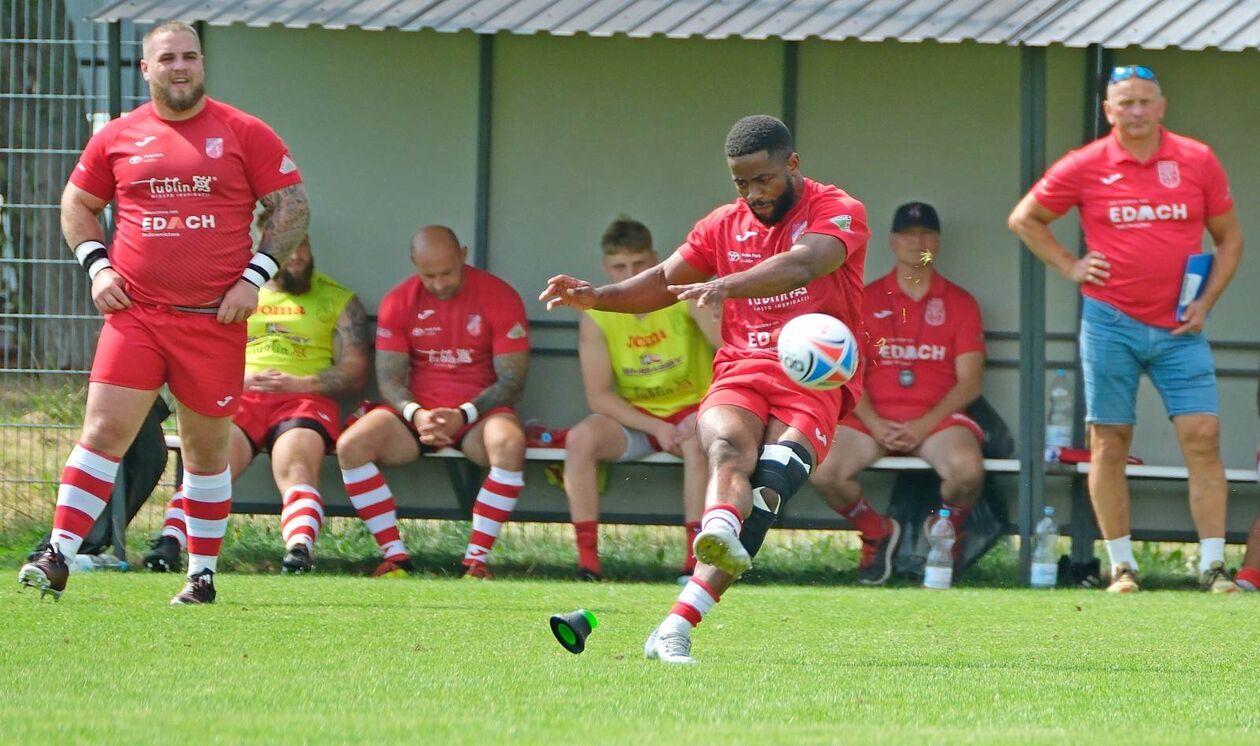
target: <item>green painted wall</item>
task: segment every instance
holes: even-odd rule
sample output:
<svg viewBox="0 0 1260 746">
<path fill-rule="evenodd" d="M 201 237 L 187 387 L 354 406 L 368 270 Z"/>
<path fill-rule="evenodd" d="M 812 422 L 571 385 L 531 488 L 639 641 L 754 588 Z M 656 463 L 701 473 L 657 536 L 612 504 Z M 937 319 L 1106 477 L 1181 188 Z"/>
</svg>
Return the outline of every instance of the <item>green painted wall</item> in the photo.
<svg viewBox="0 0 1260 746">
<path fill-rule="evenodd" d="M 413 270 L 407 257 L 410 236 L 418 227 L 431 223 L 448 223 L 468 243 L 472 238 L 477 87 L 477 39 L 472 33 L 458 34 L 231 28 L 210 27 L 206 38 L 207 88 L 212 95 L 263 118 L 285 139 L 301 168 L 312 203 L 312 241 L 319 267 L 357 290 L 372 310 L 384 293 Z"/>
<path fill-rule="evenodd" d="M 598 237 L 608 221 L 625 212 L 650 224 L 662 254 L 673 249 L 698 217 L 734 196 L 721 152 L 722 139 L 734 119 L 751 112 L 781 113 L 783 44 L 773 41 L 526 37 L 496 37 L 489 266 L 519 288 L 533 319 L 574 320 L 568 312 L 546 315 L 534 299 L 546 278 L 559 271 L 599 279 Z M 405 254 L 410 232 L 428 222 L 448 223 L 469 243 L 472 237 L 476 135 L 477 40 L 470 34 L 211 28 L 206 42 L 212 94 L 266 118 L 291 143 L 315 203 L 314 233 L 321 266 L 359 290 L 373 310 L 381 294 L 410 270 Z M 806 175 L 839 184 L 866 203 L 874 230 L 867 275 L 872 279 L 890 268 L 885 236 L 893 208 L 908 199 L 927 199 L 940 209 L 945 228 L 940 270 L 977 295 L 990 330 L 1017 332 L 1019 246 L 1005 228 L 1005 217 L 1019 197 L 1019 51 L 995 46 L 808 41 L 801 44 L 797 141 Z M 1245 232 L 1260 237 L 1260 220 L 1247 207 L 1260 191 L 1260 165 L 1249 140 L 1260 115 L 1260 97 L 1246 95 L 1260 80 L 1260 55 L 1169 51 L 1118 54 L 1118 60 L 1154 64 L 1170 98 L 1169 126 L 1211 142 L 1231 174 Z M 1084 51 L 1052 48 L 1047 51 L 1047 163 L 1082 142 Z M 584 415 L 575 358 L 562 355 L 536 355 L 522 412 L 561 425 Z M 1223 378 L 1225 460 L 1232 467 L 1250 466 L 1258 433 L 1254 379 Z M 1212 338 L 1254 341 L 1254 305 L 1246 289 L 1260 281 L 1260 265 L 1248 260 L 1213 317 Z M 1157 397 L 1143 385 L 1135 450 L 1151 462 L 1181 462 Z M 1053 273 L 1047 276 L 1047 330 L 1076 333 L 1076 289 Z M 1015 368 L 994 368 L 987 374 L 986 393 L 1014 428 L 1018 426 L 1018 374 Z M 539 328 L 537 346 L 572 350 L 575 336 L 568 328 Z M 1218 366 L 1255 369 L 1255 354 L 1221 352 Z M 993 342 L 988 351 L 993 359 L 1017 360 L 1016 342 Z M 1056 234 L 1075 247 L 1077 224 L 1072 215 L 1056 224 Z M 1070 361 L 1074 345 L 1052 342 L 1047 358 Z"/>
</svg>

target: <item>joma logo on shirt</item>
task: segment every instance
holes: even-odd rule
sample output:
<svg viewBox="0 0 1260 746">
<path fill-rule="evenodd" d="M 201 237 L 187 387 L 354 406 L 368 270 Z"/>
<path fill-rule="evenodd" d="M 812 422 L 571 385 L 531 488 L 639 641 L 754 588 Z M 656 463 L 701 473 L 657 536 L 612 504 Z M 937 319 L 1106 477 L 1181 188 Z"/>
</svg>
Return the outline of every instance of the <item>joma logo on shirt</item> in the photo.
<svg viewBox="0 0 1260 746">
<path fill-rule="evenodd" d="M 647 335 L 631 335 L 627 340 L 626 346 L 631 349 L 645 347 L 650 347 L 659 344 L 667 338 L 666 330 L 659 330 Z"/>
<path fill-rule="evenodd" d="M 185 228 L 189 229 L 214 228 L 216 219 L 214 214 L 205 214 L 201 215 L 194 215 L 183 218 L 176 216 L 168 218 L 159 216 L 153 217 L 142 217 L 141 222 L 142 231 L 171 231 Z"/>
<path fill-rule="evenodd" d="M 941 361 L 946 359 L 946 347 L 942 345 L 934 345 L 924 344 L 916 345 L 906 345 L 891 343 L 879 347 L 879 354 L 881 358 L 889 358 L 897 360 L 926 360 Z"/>
<path fill-rule="evenodd" d="M 273 305 L 267 304 L 259 307 L 257 312 L 268 315 L 296 315 L 298 316 L 305 315 L 305 308 L 295 305 L 290 306 L 284 305 Z"/>
<path fill-rule="evenodd" d="M 1122 224 L 1142 222 L 1167 221 L 1188 220 L 1188 206 L 1184 203 L 1173 204 L 1145 205 L 1135 206 L 1129 205 L 1113 206 L 1108 209 L 1108 219 L 1113 224 Z"/>
</svg>

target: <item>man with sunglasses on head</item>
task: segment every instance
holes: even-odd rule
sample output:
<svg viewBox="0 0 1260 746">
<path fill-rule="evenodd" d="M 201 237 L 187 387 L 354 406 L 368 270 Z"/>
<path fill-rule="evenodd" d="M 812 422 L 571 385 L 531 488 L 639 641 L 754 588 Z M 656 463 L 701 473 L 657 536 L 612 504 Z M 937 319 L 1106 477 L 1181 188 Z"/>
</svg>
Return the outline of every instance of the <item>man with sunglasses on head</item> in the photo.
<svg viewBox="0 0 1260 746">
<path fill-rule="evenodd" d="M 1218 394 L 1211 350 L 1202 331 L 1210 311 L 1231 281 L 1241 258 L 1243 241 L 1223 167 L 1207 144 L 1170 132 L 1161 125 L 1167 105 L 1155 73 L 1145 66 L 1131 65 L 1112 69 L 1103 105 L 1112 133 L 1062 157 L 1015 207 L 1008 225 L 1040 260 L 1081 286 L 1084 299 L 1079 344 L 1085 388 L 1091 457 L 1088 485 L 1099 526 L 1109 552 L 1112 571 L 1109 592 L 1133 592 L 1139 589 L 1130 539 L 1130 501 L 1125 468 L 1136 419 L 1136 397 L 1140 374 L 1144 371 L 1159 392 L 1173 425 L 1189 471 L 1189 507 L 1200 538 L 1201 587 L 1212 592 L 1237 592 L 1223 564 L 1227 490 L 1219 443 Z M 1205 228 L 1215 245 L 1215 260 L 1198 297 L 1177 313 L 1189 257 L 1199 253 Z M 1056 239 L 1048 226 L 1076 205 L 1088 250 L 1079 258 Z"/>
</svg>

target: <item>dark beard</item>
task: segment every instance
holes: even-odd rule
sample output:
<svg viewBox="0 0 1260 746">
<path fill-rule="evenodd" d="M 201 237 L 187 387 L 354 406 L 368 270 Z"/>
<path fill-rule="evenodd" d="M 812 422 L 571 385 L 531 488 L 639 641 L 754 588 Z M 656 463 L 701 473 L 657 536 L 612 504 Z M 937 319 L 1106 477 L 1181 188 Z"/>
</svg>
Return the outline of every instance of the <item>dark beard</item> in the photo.
<svg viewBox="0 0 1260 746">
<path fill-rule="evenodd" d="M 785 190 L 775 202 L 773 211 L 769 218 L 762 219 L 757 213 L 753 212 L 754 217 L 765 225 L 772 226 L 778 224 L 797 203 L 797 193 L 794 181 L 789 177 Z"/>
<path fill-rule="evenodd" d="M 172 95 L 170 89 L 154 87 L 153 92 L 154 97 L 160 100 L 165 107 L 175 112 L 184 112 L 194 107 L 201 101 L 205 94 L 204 84 L 200 84 L 191 90 L 186 98 L 177 98 Z"/>
<path fill-rule="evenodd" d="M 292 274 L 286 269 L 281 269 L 274 278 L 277 286 L 281 291 L 291 295 L 303 295 L 311 290 L 314 267 L 313 262 L 308 265 L 306 270 L 299 275 Z"/>
</svg>

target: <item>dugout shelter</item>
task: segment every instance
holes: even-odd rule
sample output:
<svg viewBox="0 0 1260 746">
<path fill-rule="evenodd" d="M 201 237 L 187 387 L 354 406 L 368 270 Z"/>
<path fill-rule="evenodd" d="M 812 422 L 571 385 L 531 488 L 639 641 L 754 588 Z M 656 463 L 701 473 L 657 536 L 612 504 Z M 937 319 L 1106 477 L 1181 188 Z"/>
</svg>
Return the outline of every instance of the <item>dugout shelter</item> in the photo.
<svg viewBox="0 0 1260 746">
<path fill-rule="evenodd" d="M 868 281 L 889 270 L 886 233 L 894 206 L 914 198 L 935 204 L 944 223 L 939 269 L 976 296 L 984 312 L 989 356 L 985 394 L 1010 424 L 1019 442 L 1019 471 L 1008 477 L 1018 531 L 1026 536 L 1047 499 L 1086 530 L 1093 520 L 1079 478 L 1046 478 L 1043 456 L 1046 371 L 1075 370 L 1079 296 L 1074 286 L 1045 270 L 1006 230 L 1005 215 L 1050 161 L 1106 130 L 1099 111 L 1100 84 L 1111 64 L 1140 63 L 1156 69 L 1169 100 L 1168 127 L 1211 143 L 1229 172 L 1245 235 L 1259 236 L 1260 159 L 1254 146 L 1254 123 L 1260 120 L 1260 4 L 1250 0 L 572 0 L 130 0 L 108 4 L 93 17 L 109 24 L 176 18 L 200 24 L 211 94 L 260 115 L 284 136 L 303 169 L 313 206 L 312 232 L 319 267 L 359 292 L 370 310 L 408 271 L 407 240 L 417 226 L 450 224 L 472 249 L 472 261 L 509 280 L 526 299 L 536 347 L 522 414 L 562 427 L 586 413 L 578 389 L 575 320 L 570 313 L 546 314 L 535 298 L 547 277 L 559 271 L 600 278 L 598 236 L 609 220 L 624 212 L 648 223 L 663 255 L 679 243 L 695 220 L 734 196 L 720 148 L 727 129 L 740 115 L 776 113 L 793 128 L 806 176 L 838 184 L 866 203 L 873 232 L 867 267 Z M 1260 263 L 1246 259 L 1208 326 L 1220 377 L 1223 451 L 1228 468 L 1251 469 L 1257 440 L 1255 299 Z M 1184 481 L 1135 485 L 1135 536 L 1191 537 Z M 1142 384 L 1134 452 L 1151 464 L 1181 465 L 1175 439 L 1154 390 Z M 677 499 L 657 481 L 678 478 L 644 466 L 617 469 L 605 510 Z M 1229 529 L 1237 541 L 1256 510 L 1256 486 L 1232 481 Z M 564 509 L 563 494 L 531 472 L 521 513 Z M 441 464 L 422 465 L 424 501 L 447 499 Z M 822 504 L 803 493 L 791 506 L 794 519 L 835 521 Z M 1065 245 L 1080 245 L 1073 215 L 1054 226 Z M 248 489 L 264 489 L 266 470 L 256 466 Z"/>
</svg>

